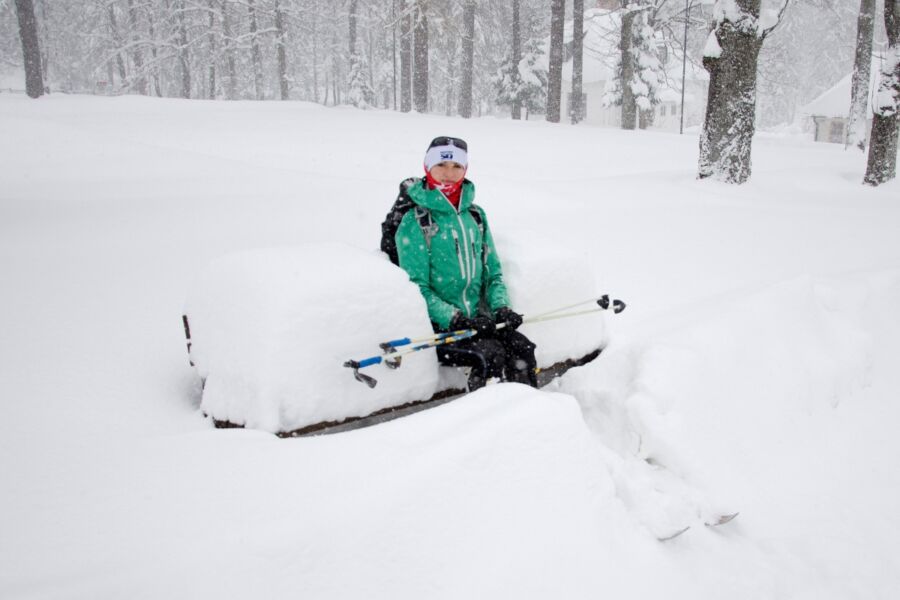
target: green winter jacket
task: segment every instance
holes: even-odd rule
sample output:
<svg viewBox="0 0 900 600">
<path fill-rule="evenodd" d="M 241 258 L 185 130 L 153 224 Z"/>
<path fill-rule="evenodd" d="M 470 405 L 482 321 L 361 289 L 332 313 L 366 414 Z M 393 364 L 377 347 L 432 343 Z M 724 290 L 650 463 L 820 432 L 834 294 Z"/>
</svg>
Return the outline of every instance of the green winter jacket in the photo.
<svg viewBox="0 0 900 600">
<path fill-rule="evenodd" d="M 454 208 L 440 190 L 426 188 L 424 180 L 420 179 L 408 187 L 407 192 L 414 203 L 430 212 L 429 241 L 416 210 L 408 210 L 399 225 L 395 237 L 399 264 L 419 287 L 426 301 L 430 318 L 440 329 L 447 329 L 457 311 L 470 318 L 480 313 L 492 315 L 497 309 L 510 304 L 506 287 L 503 280 L 501 266 L 484 212 L 481 208 L 473 204 L 475 192 L 474 184 L 467 180 L 463 183 L 459 209 Z M 474 207 L 481 216 L 481 225 L 475 220 L 469 208 Z"/>
</svg>

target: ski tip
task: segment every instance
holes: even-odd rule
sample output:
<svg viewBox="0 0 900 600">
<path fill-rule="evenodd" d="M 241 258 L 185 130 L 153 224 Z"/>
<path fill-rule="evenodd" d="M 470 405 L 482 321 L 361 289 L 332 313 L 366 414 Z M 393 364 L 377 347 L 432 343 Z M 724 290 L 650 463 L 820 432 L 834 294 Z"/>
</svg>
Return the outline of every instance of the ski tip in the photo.
<svg viewBox="0 0 900 600">
<path fill-rule="evenodd" d="M 705 522 L 706 527 L 714 527 L 726 524 L 730 522 L 739 516 L 740 512 L 733 513 L 721 515 L 711 521 Z"/>
<path fill-rule="evenodd" d="M 674 539 L 678 537 L 690 529 L 691 529 L 691 526 L 687 526 L 670 534 L 656 538 L 661 542 L 668 541 Z"/>
</svg>

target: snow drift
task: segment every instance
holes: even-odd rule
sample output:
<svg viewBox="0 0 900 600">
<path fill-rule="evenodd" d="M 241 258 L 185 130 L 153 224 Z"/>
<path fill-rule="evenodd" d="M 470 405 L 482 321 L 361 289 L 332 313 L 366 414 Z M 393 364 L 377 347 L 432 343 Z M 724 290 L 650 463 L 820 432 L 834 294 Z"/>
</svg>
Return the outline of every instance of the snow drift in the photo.
<svg viewBox="0 0 900 600">
<path fill-rule="evenodd" d="M 311 244 L 290 248 L 261 249 L 230 254 L 212 262 L 204 272 L 185 306 L 191 329 L 191 357 L 204 384 L 201 408 L 214 419 L 272 432 L 286 432 L 316 423 L 367 415 L 384 408 L 432 396 L 438 382 L 436 356 L 431 352 L 404 362 L 401 370 L 381 370 L 375 389 L 362 387 L 343 364 L 346 360 L 380 353 L 378 342 L 398 338 L 398 333 L 430 331 L 430 322 L 418 288 L 404 274 L 380 255 L 339 244 Z"/>
</svg>

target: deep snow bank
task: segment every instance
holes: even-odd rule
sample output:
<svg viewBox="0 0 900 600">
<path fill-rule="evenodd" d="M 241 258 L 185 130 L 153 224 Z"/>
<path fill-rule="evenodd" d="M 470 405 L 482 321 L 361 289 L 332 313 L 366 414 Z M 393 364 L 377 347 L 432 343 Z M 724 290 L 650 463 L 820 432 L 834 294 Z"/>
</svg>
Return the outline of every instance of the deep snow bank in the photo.
<svg viewBox="0 0 900 600">
<path fill-rule="evenodd" d="M 434 353 L 421 352 L 414 360 L 406 360 L 400 370 L 378 369 L 378 384 L 373 390 L 356 381 L 344 361 L 380 354 L 379 342 L 430 330 L 430 323 L 419 290 L 403 273 L 379 254 L 339 244 L 310 244 L 292 248 L 262 249 L 235 253 L 213 261 L 201 276 L 186 305 L 192 340 L 191 356 L 204 383 L 201 407 L 213 418 L 272 432 L 290 431 L 315 423 L 368 415 L 380 409 L 430 397 L 437 387 L 437 362 Z"/>
</svg>

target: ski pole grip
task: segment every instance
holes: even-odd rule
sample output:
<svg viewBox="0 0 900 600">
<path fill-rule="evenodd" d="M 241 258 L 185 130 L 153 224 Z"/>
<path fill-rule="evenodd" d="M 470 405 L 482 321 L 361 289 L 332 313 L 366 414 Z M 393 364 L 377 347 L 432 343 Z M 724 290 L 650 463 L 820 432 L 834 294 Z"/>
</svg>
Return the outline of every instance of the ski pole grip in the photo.
<svg viewBox="0 0 900 600">
<path fill-rule="evenodd" d="M 401 339 L 391 340 L 380 344 L 380 347 L 385 350 L 387 350 L 387 347 L 393 347 L 407 345 L 412 342 L 411 337 L 399 338 Z"/>
<path fill-rule="evenodd" d="M 369 358 L 364 359 L 358 362 L 358 368 L 362 368 L 382 363 L 382 356 L 374 356 Z"/>
</svg>

